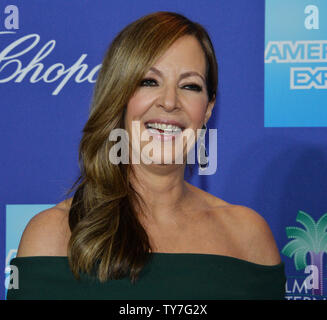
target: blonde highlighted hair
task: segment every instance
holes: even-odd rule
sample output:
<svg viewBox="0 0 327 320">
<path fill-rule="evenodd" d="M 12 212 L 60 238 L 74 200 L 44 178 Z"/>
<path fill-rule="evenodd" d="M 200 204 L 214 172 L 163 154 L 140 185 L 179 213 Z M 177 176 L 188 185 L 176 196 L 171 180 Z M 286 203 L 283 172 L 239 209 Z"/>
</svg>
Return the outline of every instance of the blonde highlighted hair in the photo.
<svg viewBox="0 0 327 320">
<path fill-rule="evenodd" d="M 139 85 L 146 72 L 165 51 L 179 38 L 185 35 L 191 35 L 197 38 L 206 56 L 206 74 L 207 90 L 209 101 L 215 100 L 218 78 L 217 63 L 213 46 L 206 30 L 200 25 L 177 13 L 161 11 L 147 15 L 126 26 L 114 39 L 106 52 L 94 89 L 89 119 L 85 125 L 79 147 L 79 159 L 80 175 L 73 185 L 66 193 L 67 196 L 74 191 L 73 201 L 69 212 L 69 225 L 72 232 L 67 253 L 70 266 L 75 277 L 79 279 L 80 273 L 86 273 L 90 275 L 95 272 L 98 279 L 103 282 L 109 279 L 119 279 L 129 275 L 133 284 L 137 279 L 140 272 L 150 257 L 151 248 L 147 234 L 137 218 L 140 208 L 147 205 L 130 183 L 131 166 L 124 164 L 115 165 L 108 161 L 109 151 L 113 144 L 108 138 L 111 131 L 116 128 L 124 128 L 124 117 L 127 103 Z"/>
</svg>

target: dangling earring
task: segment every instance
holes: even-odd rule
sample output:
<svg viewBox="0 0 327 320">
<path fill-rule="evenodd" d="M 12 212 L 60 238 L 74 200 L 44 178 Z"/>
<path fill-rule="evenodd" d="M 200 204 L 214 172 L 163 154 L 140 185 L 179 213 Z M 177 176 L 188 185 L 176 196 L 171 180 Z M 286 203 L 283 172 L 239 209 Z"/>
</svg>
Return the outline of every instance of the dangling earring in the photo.
<svg viewBox="0 0 327 320">
<path fill-rule="evenodd" d="M 199 138 L 200 146 L 199 144 L 197 156 L 199 167 L 200 170 L 206 170 L 204 169 L 208 167 L 208 157 L 207 152 L 205 146 L 205 136 L 207 128 L 205 124 L 204 124 L 201 131 Z"/>
</svg>

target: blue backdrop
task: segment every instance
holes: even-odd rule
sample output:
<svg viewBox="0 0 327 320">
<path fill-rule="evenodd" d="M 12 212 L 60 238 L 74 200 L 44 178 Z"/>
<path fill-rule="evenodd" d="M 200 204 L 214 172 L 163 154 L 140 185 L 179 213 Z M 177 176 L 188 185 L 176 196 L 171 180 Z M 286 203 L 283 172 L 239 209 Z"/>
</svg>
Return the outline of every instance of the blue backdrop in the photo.
<svg viewBox="0 0 327 320">
<path fill-rule="evenodd" d="M 325 43 L 327 36 L 327 6 L 324 0 L 228 0 L 197 1 L 193 0 L 138 1 L 134 0 L 117 1 L 99 0 L 43 1 L 31 0 L 27 1 L 0 1 L 0 95 L 1 99 L 0 134 L 1 151 L 0 168 L 0 264 L 5 272 L 0 272 L 0 299 L 4 299 L 9 276 L 5 268 L 16 252 L 21 234 L 29 219 L 39 212 L 63 200 L 63 194 L 78 175 L 78 146 L 83 126 L 87 120 L 92 91 L 99 67 L 108 45 L 117 33 L 129 23 L 146 14 L 157 11 L 176 11 L 205 26 L 213 41 L 219 64 L 219 94 L 208 128 L 218 128 L 218 170 L 213 176 L 195 175 L 188 181 L 231 203 L 248 206 L 262 215 L 271 227 L 286 266 L 287 279 L 286 299 L 327 299 L 326 279 L 327 225 L 327 164 L 327 133 L 326 64 Z M 292 68 L 297 68 L 297 90 L 291 87 Z M 311 286 L 307 278 L 313 275 L 320 282 Z M 313 264 L 318 254 L 321 260 L 312 269 L 304 268 Z M 308 55 L 316 61 L 308 62 Z M 312 41 L 317 45 L 309 46 Z"/>
</svg>

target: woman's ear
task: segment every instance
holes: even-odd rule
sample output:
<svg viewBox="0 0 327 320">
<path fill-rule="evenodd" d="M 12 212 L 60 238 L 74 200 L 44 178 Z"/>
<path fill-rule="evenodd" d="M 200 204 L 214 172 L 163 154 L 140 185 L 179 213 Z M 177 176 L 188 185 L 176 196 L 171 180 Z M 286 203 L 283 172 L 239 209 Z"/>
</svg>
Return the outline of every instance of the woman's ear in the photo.
<svg viewBox="0 0 327 320">
<path fill-rule="evenodd" d="M 214 95 L 212 99 L 208 104 L 205 116 L 205 124 L 207 123 L 211 116 L 213 108 L 215 104 L 216 100 L 216 96 Z"/>
</svg>

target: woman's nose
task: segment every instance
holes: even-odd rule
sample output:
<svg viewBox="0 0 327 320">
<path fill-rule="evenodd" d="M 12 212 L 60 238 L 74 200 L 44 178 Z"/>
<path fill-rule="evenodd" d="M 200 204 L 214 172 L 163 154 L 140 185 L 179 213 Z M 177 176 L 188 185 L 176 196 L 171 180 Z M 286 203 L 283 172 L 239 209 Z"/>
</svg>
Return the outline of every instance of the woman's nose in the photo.
<svg viewBox="0 0 327 320">
<path fill-rule="evenodd" d="M 160 94 L 159 101 L 160 106 L 161 106 L 168 110 L 172 110 L 176 108 L 178 103 L 177 90 L 175 85 L 168 85 L 164 87 Z"/>
</svg>

